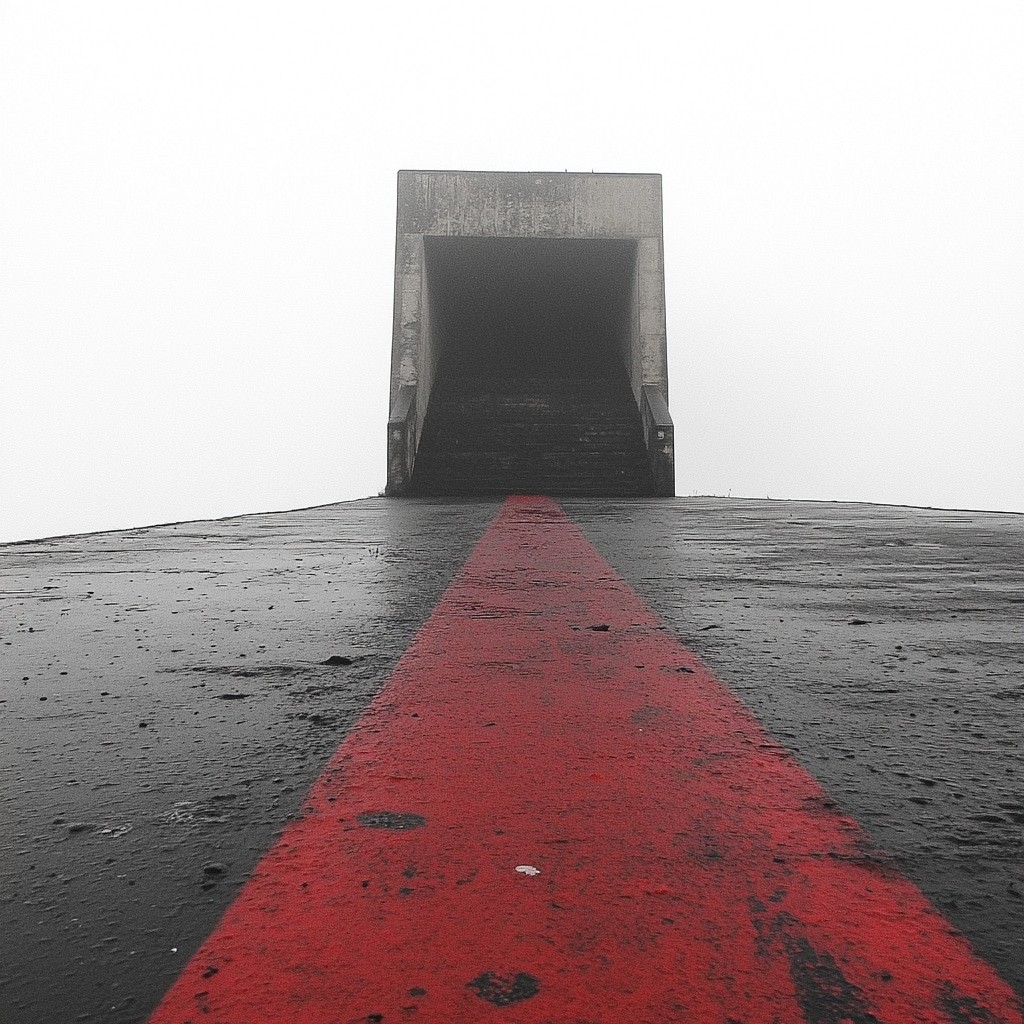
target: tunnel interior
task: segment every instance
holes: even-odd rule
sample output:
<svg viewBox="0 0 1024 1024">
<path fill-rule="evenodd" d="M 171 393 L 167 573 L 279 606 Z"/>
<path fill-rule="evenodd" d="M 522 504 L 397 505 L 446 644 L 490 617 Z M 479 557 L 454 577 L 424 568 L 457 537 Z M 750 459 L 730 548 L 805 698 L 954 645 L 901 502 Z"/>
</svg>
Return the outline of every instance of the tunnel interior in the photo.
<svg viewBox="0 0 1024 1024">
<path fill-rule="evenodd" d="M 460 377 L 488 378 L 564 376 L 585 377 L 620 377 L 625 373 L 630 333 L 630 309 L 637 242 L 625 239 L 456 238 L 429 236 L 424 239 L 427 284 L 429 295 L 429 337 L 438 385 Z"/>
<path fill-rule="evenodd" d="M 633 297 L 637 249 L 634 239 L 558 239 L 425 236 L 426 297 L 421 372 L 429 396 L 411 481 L 411 492 L 426 495 L 487 493 L 606 494 L 651 494 L 653 485 L 638 409 L 628 372 L 638 334 Z"/>
</svg>

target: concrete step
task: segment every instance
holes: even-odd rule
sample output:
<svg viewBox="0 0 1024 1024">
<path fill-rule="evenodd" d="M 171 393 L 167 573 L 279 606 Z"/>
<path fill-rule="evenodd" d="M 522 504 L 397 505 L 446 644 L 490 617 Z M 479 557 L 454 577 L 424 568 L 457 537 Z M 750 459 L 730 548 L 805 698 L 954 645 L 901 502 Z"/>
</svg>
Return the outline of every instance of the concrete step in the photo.
<svg viewBox="0 0 1024 1024">
<path fill-rule="evenodd" d="M 509 377 L 505 379 L 470 377 L 440 382 L 432 395 L 413 472 L 413 491 L 422 494 L 493 494 L 523 492 L 587 495 L 651 494 L 653 485 L 638 412 L 624 377 L 608 376 L 599 378 L 561 377 Z"/>
</svg>

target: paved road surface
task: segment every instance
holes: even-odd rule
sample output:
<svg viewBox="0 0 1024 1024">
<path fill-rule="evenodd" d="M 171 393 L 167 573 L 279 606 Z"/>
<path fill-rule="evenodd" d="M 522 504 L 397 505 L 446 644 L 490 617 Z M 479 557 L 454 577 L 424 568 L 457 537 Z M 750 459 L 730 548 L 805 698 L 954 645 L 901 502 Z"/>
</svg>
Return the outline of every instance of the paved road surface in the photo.
<svg viewBox="0 0 1024 1024">
<path fill-rule="evenodd" d="M 305 791 L 381 685 L 497 510 L 497 503 L 368 500 L 320 509 L 7 546 L 0 551 L 3 580 L 3 862 L 3 1006 L 10 1021 L 144 1020 L 215 924 L 263 852 L 298 809 Z M 1024 518 L 839 505 L 696 500 L 564 503 L 606 558 L 825 786 L 840 810 L 850 812 L 1021 994 L 1024 939 L 1024 790 L 1020 716 L 1024 690 Z"/>
</svg>

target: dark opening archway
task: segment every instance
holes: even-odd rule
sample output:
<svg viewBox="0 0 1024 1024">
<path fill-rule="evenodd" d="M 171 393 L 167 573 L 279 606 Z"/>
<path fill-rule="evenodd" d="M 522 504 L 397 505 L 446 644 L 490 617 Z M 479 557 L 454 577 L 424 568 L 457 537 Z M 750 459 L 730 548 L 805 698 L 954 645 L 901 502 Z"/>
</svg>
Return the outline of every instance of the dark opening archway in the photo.
<svg viewBox="0 0 1024 1024">
<path fill-rule="evenodd" d="M 432 392 L 411 480 L 414 494 L 508 493 L 589 494 L 652 494 L 653 483 L 637 406 L 630 386 L 626 360 L 630 342 L 637 243 L 629 239 L 558 239 L 425 236 L 424 257 L 427 320 L 424 329 L 432 371 Z"/>
<path fill-rule="evenodd" d="M 484 376 L 574 374 L 599 377 L 620 363 L 637 249 L 633 240 L 449 238 L 429 237 L 424 240 L 427 282 L 430 294 L 430 330 L 439 376 L 458 375 Z"/>
</svg>

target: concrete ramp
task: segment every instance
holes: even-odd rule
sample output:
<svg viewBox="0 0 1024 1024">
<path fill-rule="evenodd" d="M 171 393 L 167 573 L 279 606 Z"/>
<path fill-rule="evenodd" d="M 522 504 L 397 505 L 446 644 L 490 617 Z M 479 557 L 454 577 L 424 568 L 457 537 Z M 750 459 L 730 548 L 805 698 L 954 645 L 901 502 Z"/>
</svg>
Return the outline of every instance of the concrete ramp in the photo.
<svg viewBox="0 0 1024 1024">
<path fill-rule="evenodd" d="M 743 499 L 390 500 L 373 498 L 329 507 L 0 546 L 2 660 L 0 772 L 2 910 L 0 1020 L 31 1024 L 70 1020 L 140 1024 L 157 1008 L 159 1022 L 312 1021 L 728 1021 L 1019 1024 L 1024 975 L 1022 715 L 1022 516 Z"/>
</svg>

